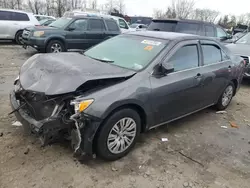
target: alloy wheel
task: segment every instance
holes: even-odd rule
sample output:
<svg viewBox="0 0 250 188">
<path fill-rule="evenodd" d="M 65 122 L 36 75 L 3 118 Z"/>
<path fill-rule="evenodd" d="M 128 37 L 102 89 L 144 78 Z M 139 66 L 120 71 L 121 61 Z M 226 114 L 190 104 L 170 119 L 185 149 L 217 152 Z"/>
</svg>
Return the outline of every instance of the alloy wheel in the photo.
<svg viewBox="0 0 250 188">
<path fill-rule="evenodd" d="M 128 149 L 133 142 L 136 136 L 136 130 L 137 132 L 136 126 L 137 128 L 136 123 L 132 118 L 126 117 L 127 118 L 120 119 L 113 127 L 110 132 L 108 136 L 107 143 L 108 148 L 110 152 L 114 154 L 118 154 L 123 152 Z"/>
<path fill-rule="evenodd" d="M 233 88 L 230 84 L 225 90 L 222 97 L 222 104 L 223 106 L 227 106 L 230 102 L 233 96 Z"/>
<path fill-rule="evenodd" d="M 62 52 L 62 48 L 60 44 L 56 43 L 54 43 L 51 47 L 51 52 L 54 53 Z"/>
</svg>

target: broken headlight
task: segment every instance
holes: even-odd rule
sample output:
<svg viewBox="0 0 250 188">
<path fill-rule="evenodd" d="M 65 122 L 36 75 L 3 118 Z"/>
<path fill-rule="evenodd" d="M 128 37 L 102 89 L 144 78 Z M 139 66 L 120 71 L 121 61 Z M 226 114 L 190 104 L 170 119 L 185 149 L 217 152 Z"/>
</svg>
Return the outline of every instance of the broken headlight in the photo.
<svg viewBox="0 0 250 188">
<path fill-rule="evenodd" d="M 89 100 L 77 101 L 71 101 L 70 104 L 73 105 L 74 105 L 74 107 L 75 113 L 79 113 L 82 112 L 90 106 L 94 101 L 94 99 L 87 99 Z"/>
</svg>

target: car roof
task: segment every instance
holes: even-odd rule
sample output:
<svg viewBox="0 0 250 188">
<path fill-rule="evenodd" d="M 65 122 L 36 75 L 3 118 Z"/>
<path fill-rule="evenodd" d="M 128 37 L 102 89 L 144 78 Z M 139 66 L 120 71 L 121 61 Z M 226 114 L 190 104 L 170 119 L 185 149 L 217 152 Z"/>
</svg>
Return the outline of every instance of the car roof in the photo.
<svg viewBox="0 0 250 188">
<path fill-rule="evenodd" d="M 32 13 L 19 10 L 13 9 L 0 9 L 0 11 L 4 11 L 15 12 L 19 13 L 32 14 Z"/>
<path fill-rule="evenodd" d="M 79 18 L 94 19 L 98 19 L 111 20 L 115 21 L 112 17 L 108 17 L 98 16 L 91 16 L 79 15 L 75 15 L 73 16 L 68 16 L 68 18 L 72 18 L 75 19 Z"/>
<path fill-rule="evenodd" d="M 175 22 L 179 22 L 194 23 L 201 23 L 212 24 L 214 23 L 199 20 L 195 20 L 185 19 L 154 19 L 151 21 L 160 21 L 164 22 L 165 21 Z"/>
<path fill-rule="evenodd" d="M 153 31 L 149 31 L 145 30 L 147 31 L 138 31 L 126 33 L 128 35 L 142 36 L 147 37 L 156 38 L 166 40 L 170 40 L 191 39 L 189 40 L 195 39 L 193 40 L 197 39 L 210 40 L 215 41 L 215 40 L 208 37 L 205 37 L 197 35 L 187 34 L 183 33 L 169 32 Z"/>
</svg>

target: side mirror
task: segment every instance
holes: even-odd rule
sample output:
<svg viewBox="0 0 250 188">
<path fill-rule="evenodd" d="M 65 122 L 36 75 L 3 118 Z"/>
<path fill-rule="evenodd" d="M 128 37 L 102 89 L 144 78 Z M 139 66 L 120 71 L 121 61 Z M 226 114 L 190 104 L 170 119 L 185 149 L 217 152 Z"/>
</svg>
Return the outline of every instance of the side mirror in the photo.
<svg viewBox="0 0 250 188">
<path fill-rule="evenodd" d="M 66 30 L 71 31 L 73 31 L 77 28 L 73 27 L 70 27 Z"/>
<path fill-rule="evenodd" d="M 174 65 L 172 63 L 168 63 L 164 62 L 163 64 L 162 62 L 162 70 L 164 74 L 166 74 L 170 73 L 174 71 Z"/>
<path fill-rule="evenodd" d="M 161 77 L 166 75 L 174 71 L 174 67 L 173 64 L 169 63 L 164 63 L 156 65 L 155 69 L 154 67 L 153 75 L 158 76 L 156 77 Z"/>
</svg>

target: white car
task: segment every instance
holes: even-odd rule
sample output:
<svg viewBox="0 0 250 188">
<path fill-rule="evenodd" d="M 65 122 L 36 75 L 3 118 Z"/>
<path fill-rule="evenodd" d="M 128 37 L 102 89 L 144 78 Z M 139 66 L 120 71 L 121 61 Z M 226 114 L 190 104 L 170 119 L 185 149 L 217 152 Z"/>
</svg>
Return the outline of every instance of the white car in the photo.
<svg viewBox="0 0 250 188">
<path fill-rule="evenodd" d="M 35 26 L 36 25 L 40 25 L 38 21 L 33 14 L 34 13 L 29 13 L 17 10 L 4 9 L 0 9 L 0 39 L 13 40 L 15 40 L 18 44 L 22 44 L 22 34 L 23 30 L 27 27 Z"/>
</svg>

